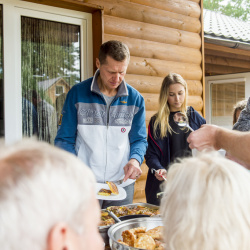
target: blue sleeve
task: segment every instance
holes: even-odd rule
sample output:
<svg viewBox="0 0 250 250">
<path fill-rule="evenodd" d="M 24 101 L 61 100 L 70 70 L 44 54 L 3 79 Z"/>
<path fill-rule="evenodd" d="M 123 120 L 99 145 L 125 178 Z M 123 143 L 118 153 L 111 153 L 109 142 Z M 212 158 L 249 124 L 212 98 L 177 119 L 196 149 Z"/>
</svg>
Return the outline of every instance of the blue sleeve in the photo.
<svg viewBox="0 0 250 250">
<path fill-rule="evenodd" d="M 138 112 L 134 116 L 130 132 L 129 131 L 130 149 L 130 159 L 134 158 L 135 159 L 141 164 L 143 162 L 147 147 L 147 136 L 145 120 L 146 119 L 145 112 L 145 105 L 144 100 L 141 96 L 141 101 Z"/>
<path fill-rule="evenodd" d="M 76 155 L 75 145 L 76 141 L 77 129 L 77 110 L 75 104 L 74 91 L 73 87 L 68 93 L 62 110 L 61 118 L 61 122 L 58 129 L 57 135 L 55 139 L 55 146 L 59 147 L 67 151 Z"/>
</svg>

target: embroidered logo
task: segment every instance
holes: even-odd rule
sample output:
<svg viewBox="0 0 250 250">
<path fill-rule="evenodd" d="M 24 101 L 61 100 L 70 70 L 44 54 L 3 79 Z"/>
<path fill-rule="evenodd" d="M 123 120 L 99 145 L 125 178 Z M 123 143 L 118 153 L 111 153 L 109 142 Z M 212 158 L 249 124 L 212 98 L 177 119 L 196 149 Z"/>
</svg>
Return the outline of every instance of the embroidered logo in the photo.
<svg viewBox="0 0 250 250">
<path fill-rule="evenodd" d="M 121 128 L 121 132 L 124 133 L 126 132 L 126 129 L 125 128 Z"/>
<path fill-rule="evenodd" d="M 128 102 L 124 101 L 120 101 L 121 103 L 126 104 Z"/>
</svg>

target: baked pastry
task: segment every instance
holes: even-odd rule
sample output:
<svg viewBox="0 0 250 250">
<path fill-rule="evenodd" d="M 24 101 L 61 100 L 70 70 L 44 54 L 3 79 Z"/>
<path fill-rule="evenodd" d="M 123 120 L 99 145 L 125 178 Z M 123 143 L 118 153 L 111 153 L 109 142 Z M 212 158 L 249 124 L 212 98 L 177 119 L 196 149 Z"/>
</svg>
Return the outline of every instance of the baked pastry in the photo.
<svg viewBox="0 0 250 250">
<path fill-rule="evenodd" d="M 112 192 L 110 191 L 112 190 L 104 189 L 103 188 L 99 190 L 98 195 L 106 196 L 110 196 Z"/>
<path fill-rule="evenodd" d="M 123 242 L 124 242 L 130 246 L 134 247 L 134 243 L 137 237 L 137 234 L 144 233 L 146 232 L 146 227 L 137 227 L 139 228 L 135 228 L 128 230 L 123 231 L 122 234 Z"/>
<path fill-rule="evenodd" d="M 160 240 L 162 237 L 163 226 L 159 226 L 157 227 L 156 227 L 147 231 L 146 234 L 150 236 L 155 240 Z"/>
<path fill-rule="evenodd" d="M 156 245 L 156 244 L 153 238 L 150 236 L 146 234 L 142 234 L 144 235 L 140 235 L 140 237 L 136 238 L 134 242 L 134 247 L 142 249 L 152 250 L 155 249 Z"/>
<path fill-rule="evenodd" d="M 119 193 L 118 189 L 115 183 L 110 181 L 106 181 L 106 182 L 108 185 L 110 189 L 113 194 L 118 195 Z"/>
</svg>

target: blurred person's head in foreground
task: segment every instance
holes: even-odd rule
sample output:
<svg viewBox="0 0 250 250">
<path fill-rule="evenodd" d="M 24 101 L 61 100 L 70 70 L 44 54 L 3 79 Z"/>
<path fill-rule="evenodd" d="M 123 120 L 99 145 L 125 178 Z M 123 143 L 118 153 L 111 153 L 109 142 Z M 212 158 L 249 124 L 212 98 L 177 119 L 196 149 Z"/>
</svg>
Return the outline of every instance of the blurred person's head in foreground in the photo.
<svg viewBox="0 0 250 250">
<path fill-rule="evenodd" d="M 94 194 L 95 186 L 95 179 L 90 169 L 72 154 L 65 152 L 46 143 L 26 139 L 19 143 L 9 146 L 1 146 L 0 151 L 0 245 L 2 250 L 52 250 L 56 249 L 67 250 L 98 250 L 103 249 L 103 243 L 98 231 L 99 215 L 99 206 Z"/>
<path fill-rule="evenodd" d="M 209 153 L 201 153 L 196 157 L 183 159 L 181 162 L 173 164 L 170 168 L 167 177 L 167 181 L 163 198 L 161 204 L 161 213 L 164 225 L 164 240 L 167 246 L 166 250 L 209 250 L 213 249 L 220 250 L 233 250 L 237 249 L 244 250 L 248 250 L 250 246 L 250 191 L 250 173 L 243 167 L 238 164 L 223 157 L 216 152 Z"/>
<path fill-rule="evenodd" d="M 241 111 L 245 108 L 247 104 L 247 100 L 240 100 L 242 101 L 238 101 L 234 106 L 233 111 L 233 125 L 238 121 Z"/>
</svg>

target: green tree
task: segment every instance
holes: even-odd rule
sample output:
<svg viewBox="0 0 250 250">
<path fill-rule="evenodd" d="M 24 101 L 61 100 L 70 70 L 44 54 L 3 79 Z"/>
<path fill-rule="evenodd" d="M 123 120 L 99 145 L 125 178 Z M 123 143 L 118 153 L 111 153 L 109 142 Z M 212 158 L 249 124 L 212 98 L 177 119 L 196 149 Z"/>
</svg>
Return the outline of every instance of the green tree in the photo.
<svg viewBox="0 0 250 250">
<path fill-rule="evenodd" d="M 244 21 L 248 21 L 250 18 L 250 1 L 248 0 L 232 0 L 228 1 L 225 5 L 225 1 L 223 0 L 204 0 L 203 3 L 204 9 L 207 9 L 219 12 L 228 16 L 238 18 Z"/>
</svg>

